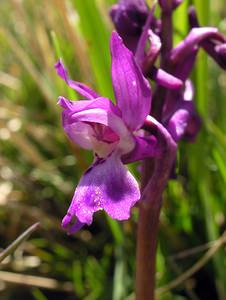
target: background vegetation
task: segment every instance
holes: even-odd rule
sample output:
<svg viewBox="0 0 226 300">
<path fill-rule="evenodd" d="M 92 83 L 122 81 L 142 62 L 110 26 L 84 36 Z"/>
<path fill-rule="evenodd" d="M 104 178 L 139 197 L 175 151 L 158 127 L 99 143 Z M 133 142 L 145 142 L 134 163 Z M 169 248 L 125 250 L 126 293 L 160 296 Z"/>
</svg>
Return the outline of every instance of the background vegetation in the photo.
<svg viewBox="0 0 226 300">
<path fill-rule="evenodd" d="M 93 226 L 85 228 L 74 236 L 67 236 L 59 226 L 70 202 L 73 191 L 81 175 L 92 159 L 92 155 L 73 145 L 66 137 L 61 126 L 61 110 L 56 104 L 58 95 L 68 96 L 72 99 L 78 98 L 56 75 L 53 67 L 58 57 L 62 57 L 70 71 L 71 77 L 90 85 L 103 95 L 113 98 L 110 74 L 109 36 L 113 27 L 107 13 L 114 0 L 20 0 L 0 0 L 0 7 L 0 207 L 0 247 L 5 248 L 33 223 L 38 221 L 42 224 L 17 250 L 3 261 L 0 272 L 0 298 L 5 300 L 18 299 L 53 300 L 62 299 L 108 300 L 133 299 L 135 264 L 135 239 L 137 212 L 135 207 L 132 218 L 128 222 L 118 223 L 109 219 L 102 213 L 96 214 Z M 158 300 L 212 299 L 226 300 L 226 256 L 224 247 L 219 248 L 214 240 L 222 241 L 221 237 L 226 227 L 225 217 L 226 203 L 226 134 L 226 74 L 200 51 L 193 77 L 196 84 L 196 105 L 203 119 L 202 131 L 195 144 L 181 144 L 178 157 L 177 180 L 172 180 L 167 188 L 161 220 L 157 267 L 157 287 L 167 287 L 159 290 Z M 216 26 L 226 34 L 226 8 L 224 0 L 212 1 L 195 0 L 201 24 Z M 175 43 L 184 37 L 188 29 L 186 10 L 190 1 L 185 0 L 175 14 Z M 173 288 L 165 285 L 182 274 L 197 262 L 204 266 L 187 279 Z M 137 166 L 131 166 L 138 177 Z M 202 261 L 204 254 L 211 260 Z"/>
</svg>

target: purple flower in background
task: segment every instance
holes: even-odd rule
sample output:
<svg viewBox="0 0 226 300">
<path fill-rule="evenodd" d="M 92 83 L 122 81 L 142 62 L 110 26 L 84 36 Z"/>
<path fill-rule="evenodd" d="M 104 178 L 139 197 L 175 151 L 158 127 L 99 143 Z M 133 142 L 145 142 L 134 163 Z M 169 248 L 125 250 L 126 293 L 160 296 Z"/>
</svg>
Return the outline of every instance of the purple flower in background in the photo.
<svg viewBox="0 0 226 300">
<path fill-rule="evenodd" d="M 59 97 L 59 104 L 63 109 L 62 117 L 64 130 L 72 141 L 84 148 L 93 150 L 94 154 L 94 162 L 82 177 L 76 189 L 70 206 L 67 213 L 62 222 L 62 226 L 67 229 L 69 233 L 74 233 L 85 224 L 90 225 L 92 222 L 94 212 L 103 209 L 114 219 L 121 220 L 129 219 L 130 213 L 130 209 L 140 199 L 140 192 L 138 184 L 132 175 L 123 164 L 153 156 L 158 155 L 156 138 L 152 135 L 146 136 L 141 128 L 151 109 L 151 90 L 148 82 L 144 77 L 132 54 L 124 45 L 121 39 L 116 32 L 112 32 L 111 41 L 112 69 L 112 81 L 117 104 L 115 105 L 108 99 L 100 96 L 85 85 L 81 83 L 73 81 L 69 78 L 65 68 L 60 60 L 55 66 L 58 74 L 68 85 L 88 100 L 70 101 L 63 97 Z"/>
<path fill-rule="evenodd" d="M 200 44 L 201 47 L 218 63 L 220 67 L 226 70 L 226 37 L 222 34 L 217 32 L 214 36 L 209 36 L 202 40 Z M 202 28 L 199 24 L 194 6 L 190 6 L 189 11 L 189 19 L 190 27 L 193 28 Z"/>
<path fill-rule="evenodd" d="M 217 28 L 213 27 L 200 27 L 196 28 L 193 28 L 184 40 L 179 43 L 172 51 L 170 55 L 170 59 L 172 63 L 173 64 L 180 63 L 194 54 L 196 55 L 196 53 L 203 42 L 212 40 L 213 39 L 219 39 L 220 37 Z"/>
<path fill-rule="evenodd" d="M 155 61 L 160 53 L 161 43 L 159 35 L 161 30 L 160 20 L 157 20 L 154 15 L 155 5 L 152 8 L 150 12 L 144 0 L 122 0 L 117 4 L 113 5 L 110 11 L 110 15 L 117 31 L 123 39 L 124 44 L 133 52 L 137 62 L 140 66 L 144 74 L 154 80 L 161 85 L 172 89 L 176 89 L 182 86 L 182 81 L 161 69 L 156 68 L 154 65 Z M 147 40 L 149 41 L 149 47 L 147 51 L 145 51 Z"/>
<path fill-rule="evenodd" d="M 144 0 L 120 0 L 119 3 L 114 5 L 111 9 L 110 14 L 115 25 L 120 34 L 125 35 L 123 34 L 129 35 L 127 34 L 135 35 L 140 34 L 145 23 L 146 19 L 148 15 L 148 9 L 146 4 Z"/>
<path fill-rule="evenodd" d="M 186 80 L 184 89 L 172 93 L 174 94 L 169 97 L 175 97 L 175 99 L 168 99 L 168 101 L 165 109 L 163 118 L 163 122 L 173 138 L 177 142 L 184 137 L 193 142 L 201 127 L 201 122 L 200 118 L 197 113 L 194 106 L 194 92 L 192 83 L 190 80 Z"/>
<path fill-rule="evenodd" d="M 144 26 L 148 17 L 149 11 L 147 6 L 144 0 L 120 0 L 117 4 L 113 5 L 110 11 L 110 15 L 117 31 L 122 38 L 125 45 L 134 53 L 135 53 L 138 42 L 142 32 Z M 160 28 L 160 24 L 158 20 L 153 16 L 150 23 L 150 27 L 155 31 L 159 32 Z"/>
<path fill-rule="evenodd" d="M 200 47 L 208 47 L 208 50 L 212 52 L 214 58 L 223 67 L 224 63 L 224 54 L 217 53 L 218 47 L 220 47 L 220 51 L 223 52 L 224 45 L 224 37 L 218 32 L 217 28 L 211 27 L 193 27 L 186 38 L 182 41 L 173 49 L 169 55 L 169 59 L 171 64 L 171 71 L 173 75 L 185 82 L 184 87 L 179 90 L 169 92 L 166 97 L 163 112 L 163 122 L 176 141 L 178 141 L 182 138 L 185 137 L 192 141 L 193 141 L 200 129 L 201 123 L 200 118 L 195 110 L 194 101 L 194 93 L 192 83 L 188 78 L 194 66 L 198 51 Z M 214 43 L 216 43 L 216 47 L 214 47 Z"/>
</svg>

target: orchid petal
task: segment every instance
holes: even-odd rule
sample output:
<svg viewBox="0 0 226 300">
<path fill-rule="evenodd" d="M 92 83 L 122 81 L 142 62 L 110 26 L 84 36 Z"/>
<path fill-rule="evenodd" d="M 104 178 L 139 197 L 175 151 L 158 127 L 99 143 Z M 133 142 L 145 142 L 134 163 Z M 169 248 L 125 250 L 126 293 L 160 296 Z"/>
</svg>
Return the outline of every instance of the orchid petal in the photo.
<svg viewBox="0 0 226 300">
<path fill-rule="evenodd" d="M 81 179 L 76 189 L 70 206 L 67 213 L 62 222 L 63 227 L 69 227 L 74 217 L 76 217 L 80 223 L 90 225 L 93 219 L 93 214 L 97 211 L 104 209 L 113 219 L 120 220 L 124 220 L 129 219 L 131 207 L 139 200 L 140 196 L 139 186 L 134 178 L 128 170 L 123 165 L 117 153 L 114 153 L 105 160 L 96 161 L 86 172 Z"/>
<path fill-rule="evenodd" d="M 76 122 L 69 124 L 64 124 L 64 129 L 67 134 L 72 141 L 80 146 L 85 149 L 91 149 L 100 157 L 107 157 L 111 153 L 117 148 L 122 148 L 122 152 L 126 152 L 130 150 L 130 147 L 134 147 L 129 145 L 129 148 L 123 141 L 123 146 L 120 144 L 118 135 L 109 127 L 105 126 L 95 123 L 91 123 L 87 124 L 86 122 Z"/>
<path fill-rule="evenodd" d="M 200 129 L 201 125 L 201 121 L 195 109 L 193 101 L 194 91 L 193 85 L 191 80 L 185 80 L 185 88 L 181 99 L 177 102 L 173 112 L 167 124 L 167 128 L 176 142 L 177 142 L 184 137 L 192 141 L 194 140 L 198 133 Z"/>
<path fill-rule="evenodd" d="M 157 68 L 153 66 L 148 74 L 149 77 L 154 80 L 160 85 L 169 89 L 173 89 L 172 90 L 181 88 L 183 86 L 183 82 L 178 78 L 169 73 L 168 73 L 162 69 L 157 69 Z"/>
<path fill-rule="evenodd" d="M 150 47 L 147 54 L 147 61 L 150 67 L 151 63 L 153 65 L 157 58 L 160 52 L 161 46 L 162 46 L 161 42 L 160 37 L 151 30 L 150 29 L 148 33 L 149 35 Z"/>
<path fill-rule="evenodd" d="M 213 59 L 214 57 L 216 61 L 225 71 L 226 69 L 226 41 L 224 44 L 215 46 L 215 49 L 214 47 L 216 54 L 215 58 L 213 54 Z"/>
<path fill-rule="evenodd" d="M 154 9 L 155 11 L 155 6 L 154 4 L 149 14 L 144 26 L 142 30 L 142 33 L 139 39 L 139 41 L 136 50 L 135 56 L 136 60 L 139 64 L 141 66 L 143 61 L 145 57 L 145 50 L 146 44 L 148 37 L 149 37 L 151 44 L 151 46 L 149 52 L 149 56 L 153 57 L 153 61 L 157 56 L 161 47 L 161 43 L 160 38 L 150 29 L 152 18 L 153 20 Z"/>
<path fill-rule="evenodd" d="M 225 42 L 221 44 L 213 40 L 208 41 L 204 41 L 201 45 L 203 48 L 215 61 L 222 69 L 226 70 L 226 40 L 225 38 Z"/>
<path fill-rule="evenodd" d="M 125 36 L 131 35 L 136 36 L 134 35 L 139 35 L 147 17 L 148 13 L 148 9 L 146 5 L 144 0 L 120 0 L 118 4 L 112 6 L 110 13 L 110 15 L 115 26 L 120 35 L 127 35 Z"/>
<path fill-rule="evenodd" d="M 59 97 L 58 103 L 61 107 L 65 109 L 62 114 L 62 121 L 64 129 L 67 134 L 72 141 L 80 146 L 85 149 L 93 149 L 94 137 L 95 135 L 93 127 L 85 121 L 75 121 L 71 120 L 72 116 L 76 113 L 81 112 L 92 109 L 96 109 L 100 108 L 106 111 L 116 115 L 120 116 L 121 113 L 117 107 L 113 105 L 113 104 L 109 99 L 105 98 L 98 98 L 91 100 L 71 101 L 63 97 Z"/>
<path fill-rule="evenodd" d="M 194 87 L 191 80 L 189 80 L 189 79 L 185 81 L 185 87 L 183 97 L 185 102 L 186 101 L 193 101 L 194 93 Z"/>
<path fill-rule="evenodd" d="M 63 116 L 63 126 L 65 131 L 70 139 L 75 143 L 81 146 L 82 148 L 92 150 L 93 148 L 93 139 L 94 131 L 91 125 L 83 122 L 76 122 L 71 124 L 67 124 L 65 121 L 65 119 Z"/>
<path fill-rule="evenodd" d="M 193 85 L 191 81 L 192 80 L 186 80 L 184 84 L 184 89 L 182 89 L 174 91 L 170 91 L 167 96 L 165 101 L 163 113 L 162 118 L 162 122 L 163 124 L 167 124 L 169 120 L 172 116 L 177 110 L 186 106 L 186 110 L 189 106 L 193 105 L 188 103 L 193 101 L 194 91 Z"/>
<path fill-rule="evenodd" d="M 62 60 L 60 58 L 59 61 L 55 64 L 55 68 L 57 72 L 57 73 L 67 84 L 70 87 L 76 91 L 80 94 L 87 99 L 93 99 L 98 97 L 98 94 L 94 91 L 84 84 L 79 82 L 74 81 L 69 78 L 67 70 L 63 64 Z"/>
<path fill-rule="evenodd" d="M 181 61 L 181 62 L 174 65 L 174 69 L 173 72 L 174 76 L 175 76 L 183 81 L 185 81 L 189 76 L 194 66 L 196 59 L 198 51 L 198 48 L 194 49 L 190 51 L 189 55 Z"/>
<path fill-rule="evenodd" d="M 58 99 L 58 103 L 62 108 L 67 109 L 75 113 L 78 112 L 90 109 L 99 108 L 100 108 L 113 113 L 119 116 L 121 116 L 121 112 L 118 107 L 113 104 L 109 99 L 102 97 L 97 98 L 92 100 L 88 100 L 72 101 L 69 100 L 64 97 L 60 96 Z"/>
<path fill-rule="evenodd" d="M 68 233 L 69 234 L 73 234 L 80 230 L 85 224 L 80 222 L 78 219 L 74 222 L 76 223 L 72 223 L 72 217 L 71 219 L 70 215 L 67 215 L 63 218 L 62 223 L 62 228 L 66 229 Z"/>
<path fill-rule="evenodd" d="M 226 68 L 226 36 L 220 33 L 217 33 L 213 38 L 209 38 L 202 41 L 200 44 L 207 53 L 215 60 L 217 64 L 225 70 Z M 198 20 L 196 11 L 194 6 L 190 6 L 189 9 L 189 19 L 190 27 L 192 28 L 196 27 L 200 27 Z"/>
<path fill-rule="evenodd" d="M 151 105 L 151 91 L 150 86 L 148 82 L 144 77 L 132 54 L 123 44 L 122 40 L 116 32 L 112 32 L 111 43 L 112 65 L 112 78 L 115 95 L 117 102 L 118 106 L 122 112 L 122 117 L 125 122 L 130 130 L 135 130 L 141 127 L 146 117 L 150 111 Z"/>
<path fill-rule="evenodd" d="M 73 141 L 81 145 L 86 142 L 87 142 L 87 149 L 90 144 L 87 141 L 88 137 L 91 138 L 89 141 L 92 142 L 92 133 L 90 132 L 88 127 L 84 125 L 81 127 L 81 123 L 88 122 L 91 126 L 93 122 L 95 124 L 100 124 L 104 125 L 108 127 L 120 138 L 119 142 L 117 146 L 121 151 L 122 154 L 130 152 L 134 146 L 134 141 L 131 134 L 120 117 L 110 111 L 105 110 L 100 108 L 95 108 L 93 109 L 89 109 L 73 113 L 75 112 L 66 109 L 63 113 L 63 125 L 66 132 Z M 78 129 L 78 126 L 82 129 L 81 134 Z M 87 136 L 81 137 L 87 133 Z M 78 141 L 82 138 L 81 142 Z"/>
<path fill-rule="evenodd" d="M 188 123 L 190 115 L 188 111 L 184 109 L 180 109 L 176 111 L 171 118 L 168 123 L 167 128 L 174 140 L 177 142 L 184 136 Z"/>
<path fill-rule="evenodd" d="M 183 108 L 180 109 L 175 112 L 171 118 L 168 123 L 167 128 L 170 133 L 175 141 L 178 142 L 181 138 L 186 137 L 189 141 L 193 141 L 196 137 L 199 131 L 200 131 L 201 123 L 200 117 L 198 115 L 195 111 L 193 106 L 190 106 L 190 110 L 188 107 L 187 109 Z"/>
<path fill-rule="evenodd" d="M 136 52 L 137 46 L 140 41 L 140 37 L 144 28 L 149 12 L 148 7 L 145 0 L 120 0 L 117 4 L 113 5 L 110 11 L 110 15 L 117 31 L 122 38 L 125 45 L 129 49 L 135 54 Z M 154 16 L 152 16 L 149 28 L 151 28 L 156 34 L 160 33 L 161 29 L 161 21 Z"/>
<path fill-rule="evenodd" d="M 193 28 L 185 39 L 176 46 L 171 52 L 170 58 L 172 63 L 177 63 L 183 61 L 192 51 L 198 47 L 200 43 L 206 40 L 206 39 L 213 38 L 218 35 L 218 31 L 216 28 L 212 27 L 201 27 L 199 28 Z"/>
<path fill-rule="evenodd" d="M 157 146 L 157 142 L 156 138 L 152 135 L 148 135 L 150 136 L 138 136 L 134 137 L 136 143 L 134 149 L 129 153 L 122 156 L 122 162 L 125 164 L 141 160 L 143 160 L 150 157 L 155 157 L 159 155 L 159 150 Z"/>
<path fill-rule="evenodd" d="M 187 128 L 186 127 L 185 138 L 190 142 L 196 141 L 195 140 L 197 136 L 200 131 L 202 124 L 202 122 L 200 117 L 197 113 L 193 113 L 195 114 L 191 115 L 189 120 Z"/>
<path fill-rule="evenodd" d="M 90 109 L 78 112 L 79 113 L 73 113 L 71 116 L 70 123 L 77 122 L 87 122 L 103 124 L 103 125 L 108 126 L 120 136 L 123 137 L 128 134 L 128 130 L 124 124 L 121 118 L 116 115 L 112 114 L 112 113 L 107 111 L 100 108 L 96 108 L 94 109 Z"/>
</svg>

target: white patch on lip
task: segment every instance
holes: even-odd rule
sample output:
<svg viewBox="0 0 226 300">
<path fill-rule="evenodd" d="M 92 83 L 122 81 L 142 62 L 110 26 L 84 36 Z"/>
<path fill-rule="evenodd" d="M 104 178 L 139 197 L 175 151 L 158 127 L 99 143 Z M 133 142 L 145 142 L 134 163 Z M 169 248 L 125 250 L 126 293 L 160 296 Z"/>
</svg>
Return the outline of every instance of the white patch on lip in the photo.
<svg viewBox="0 0 226 300">
<path fill-rule="evenodd" d="M 98 156 L 102 158 L 105 158 L 112 152 L 116 149 L 119 142 L 119 141 L 114 142 L 110 143 L 108 143 L 101 141 L 97 140 L 94 136 L 92 139 L 92 147 L 95 153 L 97 153 Z"/>
<path fill-rule="evenodd" d="M 134 81 L 136 80 L 132 81 L 132 85 L 135 86 L 136 86 L 136 81 Z"/>
</svg>

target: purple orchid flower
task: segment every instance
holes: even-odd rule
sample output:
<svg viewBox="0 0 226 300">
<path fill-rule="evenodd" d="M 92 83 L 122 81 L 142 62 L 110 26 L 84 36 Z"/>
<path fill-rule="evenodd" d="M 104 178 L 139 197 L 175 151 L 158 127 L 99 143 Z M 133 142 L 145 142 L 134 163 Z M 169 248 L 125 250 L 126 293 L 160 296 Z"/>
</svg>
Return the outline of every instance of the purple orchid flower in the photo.
<svg viewBox="0 0 226 300">
<path fill-rule="evenodd" d="M 207 47 L 209 51 L 211 51 L 212 55 L 223 68 L 224 64 L 224 56 L 218 52 L 224 52 L 224 37 L 218 32 L 217 28 L 211 27 L 193 27 L 185 39 L 178 44 L 175 48 L 173 48 L 169 56 L 171 67 L 171 71 L 173 75 L 185 82 L 184 87 L 179 90 L 173 91 L 169 91 L 165 100 L 163 118 L 163 122 L 176 141 L 180 140 L 183 136 L 193 141 L 200 130 L 201 122 L 200 118 L 195 110 L 194 102 L 193 100 L 194 94 L 192 84 L 190 80 L 187 80 L 194 66 L 198 51 L 200 47 Z"/>
<path fill-rule="evenodd" d="M 61 60 L 55 65 L 58 75 L 71 87 L 87 99 L 80 101 L 70 101 L 60 96 L 58 103 L 63 109 L 62 117 L 64 130 L 72 141 L 77 144 L 86 149 L 94 150 L 94 162 L 82 177 L 76 189 L 70 206 L 67 213 L 62 222 L 62 227 L 68 230 L 68 233 L 73 233 L 80 229 L 84 224 L 91 225 L 94 213 L 102 209 L 106 211 L 108 215 L 117 220 L 125 220 L 129 218 L 131 208 L 140 198 L 140 192 L 138 184 L 132 175 L 122 163 L 126 163 L 158 155 L 157 142 L 156 138 L 152 135 L 146 136 L 141 128 L 151 109 L 151 90 L 148 82 L 144 77 L 132 54 L 124 45 L 122 40 L 116 32 L 113 32 L 111 38 L 112 72 L 112 81 L 117 104 L 115 105 L 108 99 L 100 96 L 85 85 L 71 80 L 68 76 L 67 72 Z"/>
</svg>

